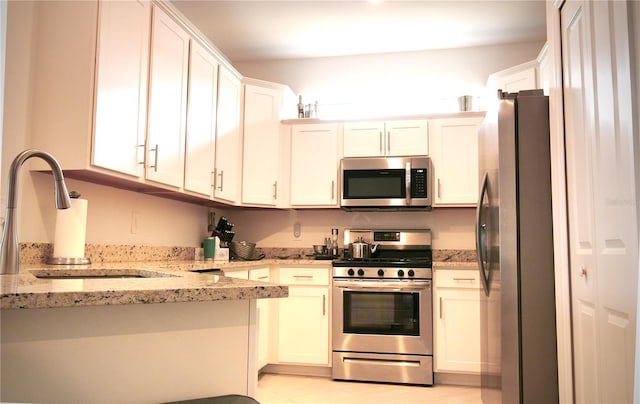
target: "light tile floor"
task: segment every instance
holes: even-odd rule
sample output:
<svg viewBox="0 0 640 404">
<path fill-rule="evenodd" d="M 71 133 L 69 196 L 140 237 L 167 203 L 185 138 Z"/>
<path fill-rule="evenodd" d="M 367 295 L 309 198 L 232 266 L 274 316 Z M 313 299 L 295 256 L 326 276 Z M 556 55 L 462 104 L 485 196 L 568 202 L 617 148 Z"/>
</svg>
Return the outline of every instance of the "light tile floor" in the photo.
<svg viewBox="0 0 640 404">
<path fill-rule="evenodd" d="M 400 403 L 407 404 L 430 403 L 481 404 L 480 392 L 479 388 L 459 386 L 439 385 L 430 387 L 398 385 L 374 383 L 348 382 L 336 381 L 323 377 L 298 376 L 267 374 L 262 374 L 259 379 L 256 399 L 262 404 L 357 404 L 361 403 L 374 404 Z"/>
</svg>

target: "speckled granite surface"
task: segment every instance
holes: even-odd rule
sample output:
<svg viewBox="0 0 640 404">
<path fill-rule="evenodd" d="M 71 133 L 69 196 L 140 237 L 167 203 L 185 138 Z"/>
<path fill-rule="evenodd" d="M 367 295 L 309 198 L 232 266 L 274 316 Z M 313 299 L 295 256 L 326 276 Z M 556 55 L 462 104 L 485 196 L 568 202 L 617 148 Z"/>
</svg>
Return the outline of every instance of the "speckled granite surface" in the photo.
<svg viewBox="0 0 640 404">
<path fill-rule="evenodd" d="M 52 252 L 52 245 L 44 243 L 21 243 L 21 269 L 19 275 L 0 275 L 0 309 L 68 307 L 100 305 L 233 300 L 286 297 L 288 293 L 288 287 L 284 285 L 224 277 L 224 270 L 242 267 L 275 266 L 287 265 L 324 266 L 331 265 L 330 261 L 313 259 L 311 249 L 297 248 L 264 248 L 257 251 L 265 254 L 265 259 L 257 261 L 234 261 L 226 263 L 194 260 L 195 247 L 163 247 L 104 245 L 87 245 L 85 255 L 93 260 L 91 265 L 49 265 L 43 264 Z M 434 269 L 456 268 L 475 266 L 475 250 L 433 250 Z M 141 275 L 141 277 L 52 279 L 46 279 L 41 276 L 56 275 Z M 196 273 L 192 270 L 222 269 L 221 273 Z"/>
</svg>

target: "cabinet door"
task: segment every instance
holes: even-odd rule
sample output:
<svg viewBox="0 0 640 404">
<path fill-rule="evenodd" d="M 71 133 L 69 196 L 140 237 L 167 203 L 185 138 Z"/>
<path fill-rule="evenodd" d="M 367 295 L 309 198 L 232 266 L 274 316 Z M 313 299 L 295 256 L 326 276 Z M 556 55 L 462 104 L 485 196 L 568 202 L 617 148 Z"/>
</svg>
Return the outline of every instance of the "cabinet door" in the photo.
<svg viewBox="0 0 640 404">
<path fill-rule="evenodd" d="M 436 310 L 436 338 L 435 371 L 451 371 L 473 373 L 479 373 L 481 369 L 480 336 L 480 322 L 479 318 L 480 308 L 480 291 L 476 289 L 438 289 L 437 293 Z"/>
<path fill-rule="evenodd" d="M 214 198 L 233 203 L 239 201 L 239 194 L 242 164 L 242 147 L 240 127 L 241 83 L 240 79 L 222 65 L 219 72 L 218 101 L 216 138 L 216 172 Z"/>
<path fill-rule="evenodd" d="M 138 1 L 118 2 L 104 1 L 99 3 L 99 13 L 96 79 L 96 95 L 92 152 L 92 165 L 137 177 L 142 176 L 146 127 L 147 90 L 149 53 L 149 40 L 151 25 L 151 7 L 148 1 Z"/>
<path fill-rule="evenodd" d="M 345 123 L 343 126 L 343 143 L 344 157 L 357 157 L 380 156 L 384 155 L 385 151 L 385 131 L 383 122 L 355 122 L 353 123 Z"/>
<path fill-rule="evenodd" d="M 269 347 L 271 338 L 270 323 L 271 308 L 273 301 L 270 299 L 258 299 L 256 303 L 257 304 L 258 320 L 257 324 L 258 330 L 258 370 L 269 363 L 270 355 Z M 266 282 L 270 282 L 270 274 L 269 267 L 251 269 L 249 272 L 249 279 L 259 281 Z"/>
<path fill-rule="evenodd" d="M 279 154 L 279 94 L 277 90 L 246 84 L 244 102 L 243 161 L 242 200 L 243 204 L 275 205 L 277 197 L 277 181 Z"/>
<path fill-rule="evenodd" d="M 218 63 L 210 51 L 192 39 L 190 56 L 189 73 L 187 124 L 184 189 L 211 197 L 213 196 L 213 181 L 215 154 L 215 133 L 217 89 Z"/>
<path fill-rule="evenodd" d="M 153 11 L 150 69 L 149 114 L 149 121 L 147 139 L 147 150 L 146 179 L 177 187 L 182 187 L 184 180 L 184 162 L 188 65 L 189 43 L 189 36 L 185 29 L 178 24 L 161 10 L 156 7 Z"/>
<path fill-rule="evenodd" d="M 337 206 L 338 194 L 338 128 L 336 124 L 311 124 L 307 125 L 297 125 L 292 128 L 291 149 L 291 205 L 304 206 Z"/>
<path fill-rule="evenodd" d="M 414 121 L 397 121 L 385 123 L 386 135 L 386 155 L 393 156 L 429 155 L 428 125 L 428 121 L 424 120 L 416 120 Z"/>
<path fill-rule="evenodd" d="M 537 80 L 538 73 L 537 70 L 537 61 L 532 61 L 509 69 L 496 75 L 495 80 L 496 89 L 511 93 L 523 90 L 529 90 L 539 88 Z"/>
<path fill-rule="evenodd" d="M 477 204 L 478 182 L 478 131 L 481 124 L 481 118 L 459 118 L 457 119 L 438 119 L 430 121 L 431 153 L 435 186 L 434 193 L 435 197 L 434 206 L 445 205 L 471 206 Z"/>
<path fill-rule="evenodd" d="M 278 300 L 279 314 L 278 331 L 278 361 L 288 363 L 329 365 L 329 359 L 329 305 L 328 287 L 295 287 L 289 286 L 289 298 Z"/>
</svg>

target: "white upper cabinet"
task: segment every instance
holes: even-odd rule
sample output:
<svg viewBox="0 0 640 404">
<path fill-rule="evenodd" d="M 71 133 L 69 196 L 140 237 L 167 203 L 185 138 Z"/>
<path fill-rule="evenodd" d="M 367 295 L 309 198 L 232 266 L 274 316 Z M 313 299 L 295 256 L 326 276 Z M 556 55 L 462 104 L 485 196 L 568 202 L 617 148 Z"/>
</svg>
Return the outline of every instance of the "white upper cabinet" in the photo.
<svg viewBox="0 0 640 404">
<path fill-rule="evenodd" d="M 105 1 L 99 4 L 98 42 L 97 48 L 95 114 L 92 151 L 92 164 L 104 168 L 137 177 L 142 176 L 146 127 L 148 62 L 149 58 L 149 41 L 151 18 L 151 7 L 148 2 L 138 1 L 117 2 Z"/>
<path fill-rule="evenodd" d="M 278 170 L 280 145 L 279 144 L 279 117 L 280 95 L 278 90 L 251 84 L 244 84 L 244 115 L 243 138 L 242 203 L 250 205 L 262 205 L 275 206 L 278 196 Z"/>
<path fill-rule="evenodd" d="M 479 116 L 471 118 L 458 118 L 434 119 L 430 121 L 430 127 L 431 157 L 434 174 L 434 206 L 472 206 L 477 203 L 478 195 L 478 133 L 483 117 Z"/>
<path fill-rule="evenodd" d="M 490 81 L 493 81 L 492 92 L 495 97 L 495 90 L 499 89 L 505 92 L 511 93 L 518 92 L 522 90 L 528 90 L 540 88 L 538 81 L 538 60 L 534 60 L 504 70 L 499 72 L 493 73 L 490 77 Z"/>
<path fill-rule="evenodd" d="M 338 124 L 302 124 L 304 125 L 293 125 L 291 135 L 291 167 L 290 202 L 292 206 L 329 207 L 338 207 L 338 167 L 339 163 L 338 154 Z"/>
<path fill-rule="evenodd" d="M 369 122 L 359 122 L 345 123 L 343 141 L 344 157 L 400 156 L 423 155 L 429 155 L 428 130 L 428 120 L 409 120 L 407 121 Z"/>
<path fill-rule="evenodd" d="M 48 151 L 55 156 L 69 177 L 76 173 L 92 178 L 124 179 L 137 185 L 143 176 L 146 127 L 149 43 L 151 20 L 151 4 L 146 1 L 116 2 L 33 2 L 39 20 L 34 34 L 34 56 L 38 61 L 33 67 L 33 103 L 30 117 L 31 133 L 31 147 Z M 44 164 L 34 162 L 33 167 L 49 168 Z"/>
<path fill-rule="evenodd" d="M 149 87 L 149 102 L 147 146 L 146 178 L 158 182 L 177 187 L 182 187 L 184 180 L 184 165 L 186 120 L 189 43 L 189 35 L 186 30 L 160 9 L 154 6 L 152 29 Z"/>
<path fill-rule="evenodd" d="M 220 66 L 219 74 L 216 134 L 216 162 L 214 199 L 233 204 L 240 201 L 240 186 L 242 167 L 242 139 L 240 115 L 241 107 L 241 91 L 242 87 L 240 78 L 224 66 Z"/>
<path fill-rule="evenodd" d="M 215 166 L 215 136 L 218 70 L 218 62 L 208 49 L 196 41 L 192 39 L 190 56 L 186 148 L 184 189 L 213 198 L 213 177 Z"/>
</svg>

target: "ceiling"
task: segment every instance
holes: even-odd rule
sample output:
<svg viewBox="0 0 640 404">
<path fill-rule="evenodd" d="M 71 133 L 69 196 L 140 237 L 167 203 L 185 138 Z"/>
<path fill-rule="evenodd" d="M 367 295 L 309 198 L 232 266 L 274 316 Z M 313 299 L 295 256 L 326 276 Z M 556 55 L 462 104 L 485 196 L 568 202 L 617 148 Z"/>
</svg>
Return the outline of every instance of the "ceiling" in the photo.
<svg viewBox="0 0 640 404">
<path fill-rule="evenodd" d="M 389 0 L 376 2 L 372 1 L 311 0 L 267 1 L 172 0 L 176 7 L 191 21 L 233 62 L 273 59 L 308 58 L 430 50 L 545 40 L 545 0 L 514 0 L 510 1 L 462 0 L 437 1 L 433 0 L 411 1 Z"/>
</svg>

